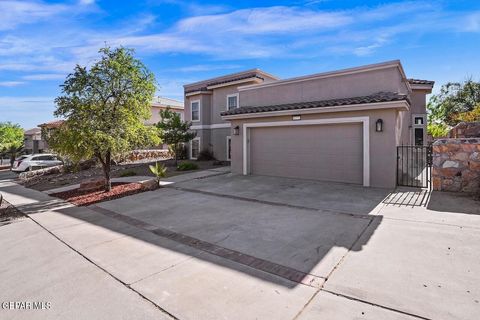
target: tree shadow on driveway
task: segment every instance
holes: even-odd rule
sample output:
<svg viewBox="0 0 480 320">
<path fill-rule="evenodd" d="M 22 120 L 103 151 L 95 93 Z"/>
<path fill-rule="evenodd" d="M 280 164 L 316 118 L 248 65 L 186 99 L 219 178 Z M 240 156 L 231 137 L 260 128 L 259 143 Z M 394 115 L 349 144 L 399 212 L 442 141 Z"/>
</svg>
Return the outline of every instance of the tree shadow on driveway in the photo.
<svg viewBox="0 0 480 320">
<path fill-rule="evenodd" d="M 88 208 L 69 206 L 64 202 L 35 191 L 29 191 L 29 198 L 38 197 L 39 201 L 16 206 L 74 249 L 80 252 L 127 236 L 188 257 L 193 257 L 228 268 L 290 288 L 302 284 L 319 287 L 349 250 L 362 250 L 382 221 L 382 216 L 346 213 L 340 210 L 304 208 L 286 203 L 270 203 L 253 199 L 240 199 L 223 194 L 219 195 L 168 188 L 157 190 L 99 204 Z M 123 255 L 135 254 L 126 247 L 117 253 Z M 133 269 L 143 261 L 128 261 Z M 373 208 L 382 201 L 375 200 L 366 207 Z M 103 261 L 101 256 L 91 257 L 93 261 Z M 11 189 L 12 194 L 19 191 L 18 186 Z M 352 200 L 345 197 L 344 201 L 348 206 Z M 355 189 L 356 193 L 361 197 L 361 189 Z M 1 190 L 9 193 L 9 186 Z M 323 201 L 320 193 L 317 200 Z M 365 192 L 372 191 L 364 188 Z"/>
</svg>

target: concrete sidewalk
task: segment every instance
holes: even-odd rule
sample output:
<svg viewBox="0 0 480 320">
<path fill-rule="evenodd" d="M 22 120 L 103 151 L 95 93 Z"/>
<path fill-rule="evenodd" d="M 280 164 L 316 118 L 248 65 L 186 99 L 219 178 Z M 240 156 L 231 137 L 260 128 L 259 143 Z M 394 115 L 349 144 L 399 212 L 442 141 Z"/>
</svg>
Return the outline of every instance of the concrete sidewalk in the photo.
<svg viewBox="0 0 480 320">
<path fill-rule="evenodd" d="M 0 319 L 126 319 L 172 319 L 167 314 L 113 277 L 105 271 L 99 268 L 67 246 L 32 220 L 25 218 L 16 222 L 0 228 L 0 303 L 11 302 L 40 302 L 49 303 L 50 307 L 43 310 L 16 310 L 7 309 L 2 305 L 0 309 Z"/>
</svg>

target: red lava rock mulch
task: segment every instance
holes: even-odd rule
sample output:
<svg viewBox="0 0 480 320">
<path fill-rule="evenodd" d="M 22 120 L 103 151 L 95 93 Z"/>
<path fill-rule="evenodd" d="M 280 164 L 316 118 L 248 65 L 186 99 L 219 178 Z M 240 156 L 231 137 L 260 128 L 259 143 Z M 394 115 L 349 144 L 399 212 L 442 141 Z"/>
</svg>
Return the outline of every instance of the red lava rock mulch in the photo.
<svg viewBox="0 0 480 320">
<path fill-rule="evenodd" d="M 146 191 L 141 184 L 137 183 L 112 183 L 112 187 L 111 191 L 107 192 L 103 190 L 91 191 L 81 191 L 77 189 L 51 194 L 51 196 L 57 197 L 72 203 L 78 206 L 86 206 L 105 201 L 113 200 L 116 199 L 135 194 Z"/>
</svg>

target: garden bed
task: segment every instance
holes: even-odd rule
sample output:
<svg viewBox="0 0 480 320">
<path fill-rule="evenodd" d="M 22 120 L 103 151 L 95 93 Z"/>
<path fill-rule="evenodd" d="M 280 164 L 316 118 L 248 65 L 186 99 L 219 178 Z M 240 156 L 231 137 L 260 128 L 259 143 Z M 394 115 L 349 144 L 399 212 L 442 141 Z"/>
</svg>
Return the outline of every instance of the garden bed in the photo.
<svg viewBox="0 0 480 320">
<path fill-rule="evenodd" d="M 80 183 L 87 179 L 104 177 L 101 167 L 94 167 L 92 168 L 72 173 L 59 173 L 41 176 L 41 178 L 26 182 L 21 182 L 26 187 L 40 191 L 44 191 L 66 186 Z M 112 166 L 112 171 L 111 176 L 114 178 L 125 176 L 149 176 L 153 178 L 153 175 L 149 169 L 149 165 L 155 164 L 155 161 L 151 162 L 132 164 L 122 164 Z M 177 171 L 176 169 L 174 160 L 169 159 L 169 160 L 158 161 L 159 163 L 164 164 L 167 168 L 167 178 L 170 177 L 190 172 L 192 171 Z M 192 162 L 198 165 L 198 170 L 206 170 L 220 166 L 214 164 L 214 161 L 200 161 L 180 160 L 178 164 L 185 162 Z"/>
<path fill-rule="evenodd" d="M 143 192 L 148 190 L 143 187 L 141 183 L 112 183 L 112 187 L 111 191 L 105 192 L 104 190 L 88 191 L 84 191 L 77 188 L 72 190 L 51 194 L 51 196 L 57 197 L 72 203 L 78 206 L 86 206 L 105 201 L 108 201 Z"/>
</svg>

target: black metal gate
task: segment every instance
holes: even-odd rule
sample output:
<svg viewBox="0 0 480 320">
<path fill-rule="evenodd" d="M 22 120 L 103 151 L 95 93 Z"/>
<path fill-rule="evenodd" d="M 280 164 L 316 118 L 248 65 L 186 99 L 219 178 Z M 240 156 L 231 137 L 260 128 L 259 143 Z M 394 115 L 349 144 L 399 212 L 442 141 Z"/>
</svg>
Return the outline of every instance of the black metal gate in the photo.
<svg viewBox="0 0 480 320">
<path fill-rule="evenodd" d="M 402 186 L 426 188 L 430 188 L 432 180 L 431 178 L 432 164 L 432 146 L 397 146 L 397 185 Z"/>
</svg>

